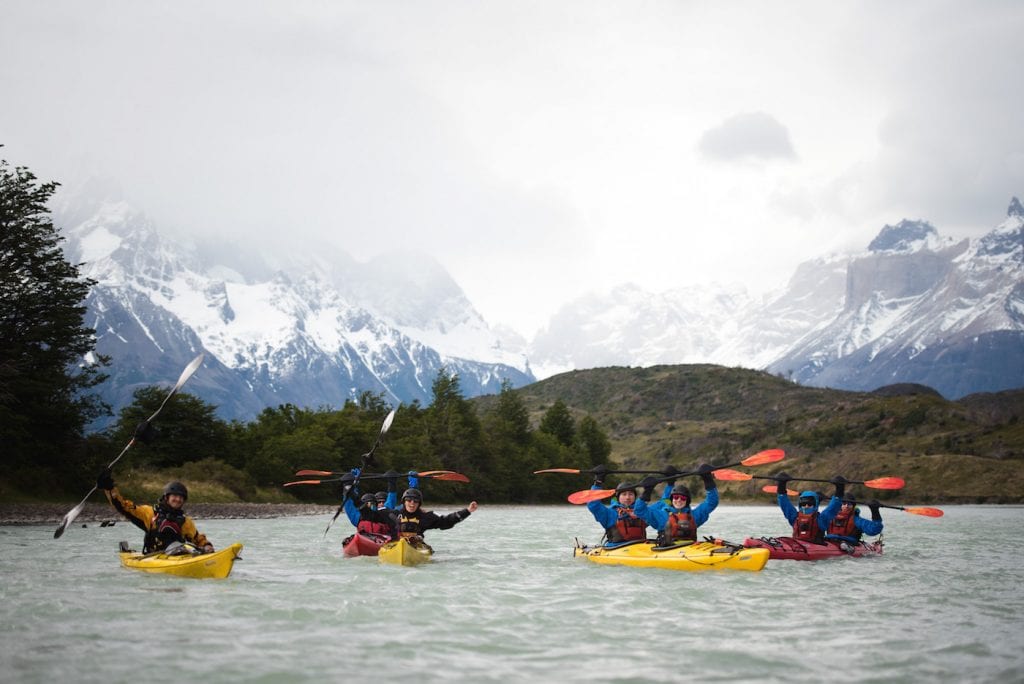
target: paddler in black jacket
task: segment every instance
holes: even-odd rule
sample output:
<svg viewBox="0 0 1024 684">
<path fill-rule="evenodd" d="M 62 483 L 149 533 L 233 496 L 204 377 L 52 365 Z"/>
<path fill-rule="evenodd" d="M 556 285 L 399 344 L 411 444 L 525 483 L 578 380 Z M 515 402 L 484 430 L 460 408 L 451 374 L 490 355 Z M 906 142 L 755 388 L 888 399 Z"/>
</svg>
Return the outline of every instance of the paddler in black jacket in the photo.
<svg viewBox="0 0 1024 684">
<path fill-rule="evenodd" d="M 156 505 L 138 505 L 121 495 L 116 487 L 110 469 L 105 469 L 97 479 L 97 488 L 103 490 L 114 508 L 136 526 L 145 532 L 143 553 L 149 553 L 162 550 L 175 542 L 181 543 L 188 542 L 204 552 L 213 552 L 214 548 L 203 534 L 198 531 L 192 518 L 184 514 L 182 508 L 188 496 L 187 488 L 180 482 L 171 482 L 165 486 L 162 497 Z"/>
<path fill-rule="evenodd" d="M 441 516 L 431 511 L 422 510 L 422 492 L 417 488 L 410 487 L 402 494 L 402 506 L 395 510 L 363 510 L 362 515 L 366 519 L 391 525 L 393 539 L 401 537 L 414 541 L 422 541 L 423 532 L 430 529 L 449 529 L 466 518 L 479 507 L 476 501 L 471 502 L 467 508 Z"/>
</svg>

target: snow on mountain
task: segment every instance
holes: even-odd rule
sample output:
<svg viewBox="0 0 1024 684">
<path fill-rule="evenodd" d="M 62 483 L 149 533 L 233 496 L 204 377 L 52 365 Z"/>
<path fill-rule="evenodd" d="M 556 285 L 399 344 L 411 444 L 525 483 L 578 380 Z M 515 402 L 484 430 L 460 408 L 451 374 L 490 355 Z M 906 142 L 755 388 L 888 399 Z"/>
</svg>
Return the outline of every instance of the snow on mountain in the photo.
<svg viewBox="0 0 1024 684">
<path fill-rule="evenodd" d="M 432 382 L 442 367 L 457 373 L 466 395 L 497 392 L 506 378 L 516 387 L 534 380 L 523 356 L 508 353 L 437 262 L 410 254 L 399 256 L 401 278 L 387 280 L 396 263 L 360 265 L 339 250 L 263 255 L 248 249 L 180 243 L 166 237 L 123 201 L 92 202 L 87 211 L 73 203 L 59 204 L 55 212 L 64 229 L 68 259 L 82 263 L 82 274 L 97 281 L 89 297 L 87 323 L 97 330 L 97 351 L 114 357 L 110 380 L 100 390 L 115 408 L 129 402 L 134 388 L 176 376 L 185 362 L 201 350 L 207 353 L 206 371 L 189 384 L 193 392 L 219 406 L 224 417 L 250 418 L 267 406 L 288 403 L 304 406 L 339 406 L 367 391 L 382 395 L 391 402 L 429 402 Z"/>
</svg>

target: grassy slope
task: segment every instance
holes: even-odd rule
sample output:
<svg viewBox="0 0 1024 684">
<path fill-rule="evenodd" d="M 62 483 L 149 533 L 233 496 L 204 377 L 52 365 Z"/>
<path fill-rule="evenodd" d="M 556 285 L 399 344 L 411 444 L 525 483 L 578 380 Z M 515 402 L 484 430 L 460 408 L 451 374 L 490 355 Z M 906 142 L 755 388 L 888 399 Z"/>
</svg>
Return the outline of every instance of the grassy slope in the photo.
<svg viewBox="0 0 1024 684">
<path fill-rule="evenodd" d="M 608 433 L 613 445 L 613 459 L 623 466 L 660 468 L 669 463 L 681 467 L 732 462 L 765 448 L 783 448 L 787 453 L 787 460 L 751 471 L 767 475 L 784 469 L 791 474 L 826 479 L 836 475 L 865 480 L 889 474 L 907 479 L 907 488 L 894 493 L 863 489 L 855 493 L 893 503 L 914 502 L 1008 503 L 1024 501 L 1024 390 L 974 395 L 953 403 L 919 386 L 899 386 L 887 391 L 864 393 L 804 387 L 762 372 L 708 365 L 683 365 L 642 368 L 613 367 L 565 373 L 517 390 L 536 420 L 558 398 L 579 416 L 590 413 Z M 756 491 L 766 482 L 722 484 L 722 488 L 733 496 L 766 497 Z M 486 397 L 478 400 L 484 409 L 494 398 Z"/>
</svg>

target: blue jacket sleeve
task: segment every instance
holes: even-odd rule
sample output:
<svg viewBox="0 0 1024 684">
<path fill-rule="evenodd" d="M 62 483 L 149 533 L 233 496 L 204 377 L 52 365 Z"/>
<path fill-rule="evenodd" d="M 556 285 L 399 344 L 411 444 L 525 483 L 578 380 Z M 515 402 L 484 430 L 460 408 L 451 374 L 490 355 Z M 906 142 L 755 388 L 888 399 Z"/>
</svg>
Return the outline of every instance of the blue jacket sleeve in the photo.
<svg viewBox="0 0 1024 684">
<path fill-rule="evenodd" d="M 358 526 L 360 519 L 360 513 L 351 497 L 346 497 L 343 505 L 346 515 L 353 526 Z"/>
<path fill-rule="evenodd" d="M 796 507 L 794 507 L 788 496 L 785 494 L 780 493 L 777 497 L 777 501 L 779 506 L 790 525 L 794 524 L 798 514 Z"/>
<path fill-rule="evenodd" d="M 704 501 L 696 507 L 692 509 L 692 514 L 695 522 L 698 527 L 704 524 L 708 519 L 712 511 L 716 509 L 719 502 L 719 497 L 717 488 L 708 490 Z"/>
<path fill-rule="evenodd" d="M 397 504 L 397 492 L 388 492 L 387 495 L 384 506 L 385 509 L 395 509 Z"/>
<path fill-rule="evenodd" d="M 595 519 L 604 529 L 608 529 L 616 524 L 618 517 L 617 511 L 610 506 L 606 506 L 599 501 L 592 501 L 587 503 L 587 508 L 591 513 Z M 592 486 L 592 490 L 602 488 L 597 486 Z"/>
<path fill-rule="evenodd" d="M 857 528 L 866 535 L 873 536 L 881 534 L 883 530 L 883 522 L 863 518 L 856 515 L 855 522 Z"/>
<path fill-rule="evenodd" d="M 636 502 L 633 511 L 636 516 L 642 519 L 649 525 L 658 531 L 662 531 L 668 520 L 668 514 L 666 508 L 662 505 L 650 505 L 641 499 Z"/>
<path fill-rule="evenodd" d="M 826 530 L 841 509 L 842 501 L 839 497 L 832 496 L 827 506 L 819 513 L 818 524 L 821 530 Z"/>
</svg>

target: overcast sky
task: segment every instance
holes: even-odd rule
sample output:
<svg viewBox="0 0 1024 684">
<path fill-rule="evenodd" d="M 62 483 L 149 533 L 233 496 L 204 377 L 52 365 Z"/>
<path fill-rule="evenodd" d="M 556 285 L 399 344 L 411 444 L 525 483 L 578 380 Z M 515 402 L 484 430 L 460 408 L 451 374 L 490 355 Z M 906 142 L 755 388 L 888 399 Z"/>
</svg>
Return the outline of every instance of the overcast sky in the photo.
<svg viewBox="0 0 1024 684">
<path fill-rule="evenodd" d="M 0 156 L 45 178 L 66 181 L 86 173 L 116 178 L 127 198 L 168 233 L 213 232 L 250 242 L 269 234 L 328 236 L 360 260 L 396 247 L 426 250 L 445 266 L 485 318 L 531 335 L 561 304 L 585 292 L 629 281 L 656 291 L 708 281 L 743 283 L 754 291 L 782 285 L 798 262 L 836 250 L 863 249 L 885 224 L 920 217 L 953 237 L 982 235 L 1002 220 L 1011 195 L 1024 196 L 1024 2 L 828 2 L 414 1 L 48 2 L 0 0 Z"/>
</svg>

